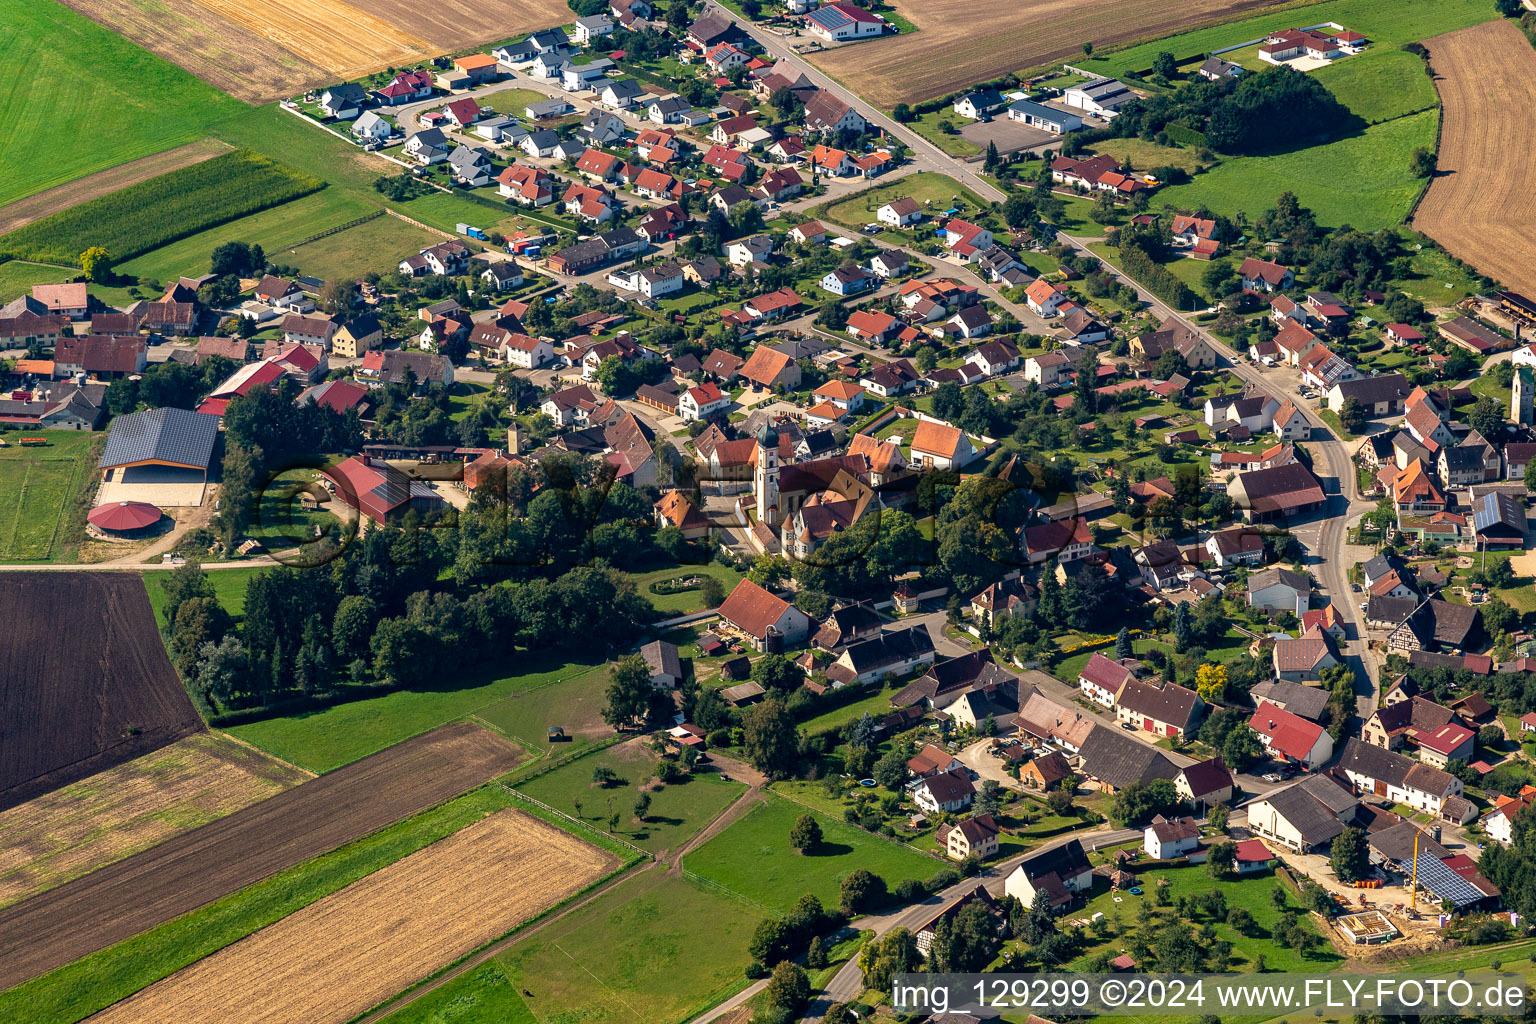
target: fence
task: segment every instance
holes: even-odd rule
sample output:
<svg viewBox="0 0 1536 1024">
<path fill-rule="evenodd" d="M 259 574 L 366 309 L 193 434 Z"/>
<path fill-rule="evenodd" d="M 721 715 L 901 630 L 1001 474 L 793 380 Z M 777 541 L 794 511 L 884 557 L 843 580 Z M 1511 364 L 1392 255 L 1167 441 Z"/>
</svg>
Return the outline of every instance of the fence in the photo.
<svg viewBox="0 0 1536 1024">
<path fill-rule="evenodd" d="M 361 225 L 385 215 L 385 211 L 381 209 L 350 221 L 315 234 L 293 244 L 290 248 L 295 249 Z"/>
<path fill-rule="evenodd" d="M 595 828 L 586 822 L 575 818 L 519 791 L 513 789 L 503 784 L 499 784 L 503 790 L 516 799 L 536 806 L 547 813 L 554 815 L 575 828 L 627 848 L 643 859 L 649 860 L 654 859 L 654 855 L 610 833 Z"/>
</svg>

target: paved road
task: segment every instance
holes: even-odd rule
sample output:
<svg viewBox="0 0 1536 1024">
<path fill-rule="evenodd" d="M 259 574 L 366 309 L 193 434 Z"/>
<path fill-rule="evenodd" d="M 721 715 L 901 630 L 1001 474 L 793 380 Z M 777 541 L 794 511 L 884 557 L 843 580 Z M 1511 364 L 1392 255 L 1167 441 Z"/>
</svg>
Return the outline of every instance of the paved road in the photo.
<svg viewBox="0 0 1536 1024">
<path fill-rule="evenodd" d="M 897 927 L 913 928 L 924 923 L 944 904 L 974 889 L 978 883 L 985 884 L 990 893 L 1001 895 L 1007 877 L 1023 858 L 1064 845 L 1073 840 L 1080 840 L 1086 849 L 1115 845 L 1139 838 L 1143 832 L 1138 829 L 1111 829 L 1106 825 L 1094 829 L 1075 832 L 1044 843 L 1022 854 L 997 863 L 983 870 L 977 877 L 966 879 L 921 903 L 887 914 L 873 915 L 853 921 L 850 926 L 857 930 L 873 930 L 878 937 Z M 852 1001 L 863 989 L 862 974 L 855 958 L 837 973 L 807 1012 L 806 1020 L 819 1019 L 831 1003 Z"/>
<path fill-rule="evenodd" d="M 1363 621 L 1346 577 L 1351 560 L 1347 542 L 1347 526 L 1351 519 L 1373 509 L 1375 504 L 1360 497 L 1351 452 L 1295 389 L 1275 375 L 1241 360 L 1227 346 L 1102 259 L 1104 271 L 1136 288 L 1140 297 L 1159 317 L 1175 320 L 1204 337 L 1218 353 L 1228 354 L 1228 369 L 1236 378 L 1263 388 L 1268 393 L 1292 399 L 1313 428 L 1308 447 L 1314 457 L 1314 468 L 1328 493 L 1328 506 L 1317 520 L 1295 525 L 1295 532 L 1302 535 L 1310 552 L 1309 564 L 1323 593 L 1329 596 L 1345 620 L 1347 638 L 1340 651 L 1366 684 L 1358 699 L 1358 712 L 1365 718 L 1376 708 L 1379 666 L 1367 650 Z M 1057 238 L 1089 257 L 1100 259 L 1085 244 L 1087 240 L 1060 233 Z"/>
<path fill-rule="evenodd" d="M 707 4 L 707 10 L 732 20 L 770 55 L 789 64 L 805 75 L 813 84 L 837 96 L 856 110 L 871 124 L 880 127 L 889 135 L 899 139 L 907 146 L 919 168 L 945 174 L 955 178 L 987 201 L 1001 202 L 1007 198 L 1003 192 L 984 180 L 965 162 L 945 153 L 932 143 L 896 121 L 831 78 L 818 70 L 795 51 L 784 37 L 764 30 L 732 11 L 713 4 Z"/>
</svg>

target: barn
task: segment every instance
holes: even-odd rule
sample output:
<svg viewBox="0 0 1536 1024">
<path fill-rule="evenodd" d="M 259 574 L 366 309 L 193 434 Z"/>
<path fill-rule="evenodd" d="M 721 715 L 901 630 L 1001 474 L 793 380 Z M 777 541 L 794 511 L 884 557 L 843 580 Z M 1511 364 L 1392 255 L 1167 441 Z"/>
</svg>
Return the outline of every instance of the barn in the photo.
<svg viewBox="0 0 1536 1024">
<path fill-rule="evenodd" d="M 117 417 L 113 422 L 99 466 L 102 472 L 102 485 L 98 494 L 98 506 L 128 501 L 162 506 L 201 506 L 218 436 L 219 417 L 177 408 L 159 408 Z"/>
</svg>

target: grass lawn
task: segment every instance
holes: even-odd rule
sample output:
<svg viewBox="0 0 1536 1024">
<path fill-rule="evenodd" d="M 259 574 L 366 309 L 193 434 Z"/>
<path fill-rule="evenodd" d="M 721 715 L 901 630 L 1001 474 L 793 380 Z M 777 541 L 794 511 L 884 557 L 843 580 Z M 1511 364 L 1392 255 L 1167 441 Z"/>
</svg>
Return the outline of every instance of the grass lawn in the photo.
<svg viewBox="0 0 1536 1024">
<path fill-rule="evenodd" d="M 1138 138 L 1108 139 L 1092 144 L 1092 152 L 1112 155 L 1124 166 L 1141 171 L 1146 171 L 1166 166 L 1174 166 L 1192 175 L 1200 163 L 1193 148 L 1165 146 Z"/>
<path fill-rule="evenodd" d="M 1404 42 L 1418 40 L 1485 21 L 1495 16 L 1489 5 L 1479 0 L 1402 0 L 1387 6 L 1373 0 L 1331 0 L 1303 7 L 1286 6 L 1278 10 L 1145 43 L 1117 51 L 1096 53 L 1092 58 L 1075 58 L 1072 63 L 1086 72 L 1113 78 L 1130 71 L 1148 71 L 1157 52 L 1171 50 L 1180 61 L 1265 35 L 1274 30 L 1332 21 L 1363 34 L 1372 42 L 1368 52 L 1390 50 Z M 1353 56 L 1343 62 L 1361 59 Z"/>
<path fill-rule="evenodd" d="M 905 879 L 927 879 L 943 867 L 939 861 L 845 823 L 823 817 L 820 821 L 824 839 L 821 849 L 807 856 L 789 846 L 790 827 L 806 809 L 799 804 L 772 798 L 686 857 L 683 866 L 708 880 L 776 912 L 785 912 L 802 893 L 813 892 L 829 907 L 838 904 L 841 879 L 854 868 L 863 867 L 879 875 L 891 886 Z"/>
<path fill-rule="evenodd" d="M 613 835 L 651 852 L 677 847 L 715 818 L 747 789 L 740 783 L 723 781 L 717 773 L 706 772 L 649 790 L 652 801 L 645 823 L 635 822 L 632 811 L 641 787 L 652 779 L 658 757 L 638 742 L 628 742 L 577 760 L 518 785 L 519 791 L 606 832 L 610 814 L 619 813 L 621 821 Z M 623 781 L 603 789 L 591 783 L 594 770 L 601 765 L 613 770 Z"/>
<path fill-rule="evenodd" d="M 484 787 L 305 863 L 282 872 L 135 937 L 67 965 L 0 994 L 0 1019 L 42 1024 L 62 1024 L 77 1021 L 371 873 L 453 833 L 495 811 L 518 804 L 515 797 L 498 787 Z"/>
<path fill-rule="evenodd" d="M 1323 973 L 1342 960 L 1324 941 L 1309 956 L 1280 946 L 1269 934 L 1284 914 L 1271 903 L 1271 892 L 1280 884 L 1269 872 L 1222 882 L 1216 887 L 1225 897 L 1229 908 L 1243 907 L 1251 913 L 1260 929 L 1251 937 L 1242 935 L 1223 921 L 1213 921 L 1218 937 L 1233 944 L 1233 971 L 1251 971 L 1255 956 L 1264 955 L 1267 971 Z M 1213 889 L 1213 882 L 1202 865 L 1143 871 L 1138 875 L 1138 883 L 1146 892 L 1141 896 L 1111 892 L 1101 880 L 1096 883 L 1094 896 L 1083 909 L 1070 913 L 1069 918 L 1090 918 L 1098 911 L 1110 918 L 1118 915 L 1124 930 L 1139 928 L 1137 917 L 1142 902 L 1151 904 L 1158 879 L 1167 878 L 1175 902 L 1182 895 L 1198 896 Z M 1067 970 L 1082 970 L 1094 955 L 1106 949 L 1117 955 L 1125 946 L 1124 936 L 1114 936 L 1089 946 L 1081 956 L 1067 965 Z M 1156 910 L 1149 928 L 1154 932 L 1163 922 L 1175 916 L 1173 906 Z M 1307 914 L 1300 914 L 1303 926 L 1316 931 Z M 1298 906 L 1293 896 L 1290 906 Z M 1203 914 L 1197 923 L 1205 924 Z"/>
<path fill-rule="evenodd" d="M 241 102 L 53 0 L 0 0 L 0 44 L 13 71 L 0 104 L 0 136 L 11 141 L 0 153 L 0 205 L 99 170 L 190 142 L 204 135 L 209 124 L 247 108 Z"/>
<path fill-rule="evenodd" d="M 1391 49 L 1371 49 L 1360 55 L 1341 60 L 1314 72 L 1316 80 L 1328 88 L 1338 100 L 1366 122 L 1374 124 L 1438 106 L 1438 96 L 1420 58 L 1406 51 Z"/>
<path fill-rule="evenodd" d="M 597 667 L 559 681 L 522 690 L 480 709 L 475 716 L 511 736 L 531 750 L 554 756 L 561 756 L 590 745 L 611 732 L 601 720 L 601 710 L 606 707 L 607 667 Z M 561 726 L 567 738 L 564 742 L 551 743 L 547 735 L 553 726 Z"/>
<path fill-rule="evenodd" d="M 290 250 L 282 258 L 282 262 L 298 266 L 305 274 L 328 280 L 359 277 L 371 272 L 384 273 L 396 268 L 400 258 L 440 241 L 438 236 L 395 217 L 385 215 Z"/>
<path fill-rule="evenodd" d="M 1112 644 L 1103 647 L 1076 653 L 1058 662 L 1052 672 L 1058 678 L 1075 685 L 1081 671 L 1094 653 L 1104 653 L 1107 658 L 1112 655 Z M 1217 645 L 1207 649 L 1208 660 L 1213 663 L 1220 663 L 1235 657 L 1247 649 L 1249 638 L 1230 629 Z M 1155 638 L 1135 637 L 1132 643 L 1137 656 L 1145 655 L 1148 651 L 1156 649 L 1171 656 L 1173 652 L 1169 644 Z M 1071 643 L 1082 642 L 1082 637 L 1070 636 Z"/>
<path fill-rule="evenodd" d="M 1156 201 L 1182 210 L 1203 206 L 1232 217 L 1240 211 L 1255 219 L 1273 204 L 1281 192 L 1291 190 L 1315 213 L 1319 223 L 1333 228 L 1345 224 L 1368 231 L 1397 224 L 1404 218 L 1424 183 L 1412 175 L 1408 162 L 1416 147 L 1433 148 L 1439 115 L 1430 110 L 1366 128 L 1360 133 L 1328 143 L 1271 156 L 1233 158 L 1189 183 L 1160 191 Z"/>
<path fill-rule="evenodd" d="M 350 529 L 343 530 L 343 521 L 335 514 L 322 508 L 306 508 L 300 503 L 299 495 L 306 485 L 313 485 L 319 478 L 318 471 L 307 468 L 297 468 L 279 473 L 263 491 L 248 531 L 250 536 L 258 540 L 270 551 L 279 551 L 311 544 L 322 534 L 340 540 L 356 532 Z"/>
<path fill-rule="evenodd" d="M 480 405 L 482 398 L 491 391 L 489 385 L 465 381 L 457 381 L 450 392 L 449 403 L 451 411 L 450 418 L 453 422 L 458 422 Z"/>
<path fill-rule="evenodd" d="M 660 593 L 652 589 L 652 585 L 662 581 L 695 577 L 709 576 L 719 580 L 727 596 L 745 575 L 731 568 L 712 562 L 706 565 L 673 566 L 631 576 L 640 594 L 648 600 L 657 611 L 674 615 L 685 614 L 705 609 L 698 586 L 673 593 Z"/>
<path fill-rule="evenodd" d="M 925 208 L 931 219 L 956 206 L 962 207 L 962 216 L 973 215 L 984 206 L 976 195 L 949 176 L 930 172 L 919 172 L 888 184 L 864 191 L 826 207 L 820 215 L 855 228 L 873 221 L 878 208 L 897 198 L 911 197 Z"/>
<path fill-rule="evenodd" d="M 233 727 L 228 732 L 289 762 L 318 773 L 331 770 L 443 724 L 490 708 L 511 695 L 551 685 L 586 673 L 591 666 L 565 661 L 552 651 L 530 652 L 507 650 L 506 661 L 517 668 L 516 674 L 490 678 L 483 672 L 438 681 L 438 689 L 403 690 L 288 717 L 273 718 Z"/>
<path fill-rule="evenodd" d="M 482 109 L 489 109 L 523 119 L 526 106 L 546 101 L 549 97 L 545 94 L 531 89 L 514 88 L 495 92 L 483 97 L 476 97 L 476 101 Z"/>
<path fill-rule="evenodd" d="M 237 240 L 260 244 L 274 261 L 298 264 L 307 274 L 311 269 L 301 262 L 300 251 L 292 248 L 294 244 L 328 228 L 353 220 L 379 208 L 343 189 L 327 189 L 192 235 L 152 250 L 118 266 L 119 273 L 161 282 L 172 280 L 179 275 L 196 276 L 208 271 L 211 252 L 221 243 Z M 379 254 L 392 266 L 401 258 L 397 253 Z M 332 243 L 344 234 L 323 241 Z"/>
<path fill-rule="evenodd" d="M 85 490 L 95 481 L 95 460 L 89 456 L 93 445 L 102 435 L 95 432 L 48 430 L 6 434 L 7 447 L 0 448 L 0 536 L 0 562 L 41 562 L 67 559 L 84 533 Z M 47 445 L 24 447 L 18 443 L 21 436 L 47 437 Z"/>
<path fill-rule="evenodd" d="M 478 971 L 454 980 L 424 1000 L 426 1007 L 408 1007 L 387 1019 L 393 1024 L 440 1024 L 449 1020 L 515 1022 L 658 1022 L 690 1019 L 747 984 L 743 969 L 750 960 L 747 948 L 762 912 L 703 885 L 653 870 L 639 873 L 494 958 L 501 979 L 477 977 Z M 521 1003 L 509 1016 L 500 1007 Z M 439 1014 L 433 1008 L 451 1009 L 455 1016 Z M 500 987 L 500 981 L 511 982 L 511 994 Z"/>
<path fill-rule="evenodd" d="M 28 293 L 34 285 L 64 282 L 80 274 L 79 268 L 68 268 L 16 260 L 0 263 L 0 306 Z"/>
<path fill-rule="evenodd" d="M 929 112 L 908 122 L 907 126 L 917 134 L 928 140 L 948 154 L 963 157 L 981 153 L 983 148 L 957 134 L 949 134 L 941 130 L 939 126 L 942 121 L 949 121 L 958 129 L 965 123 L 963 119 L 947 106 L 938 110 Z"/>
<path fill-rule="evenodd" d="M 1428 306 L 1451 306 L 1479 290 L 1476 281 L 1444 251 L 1427 246 L 1412 253 L 1410 257 L 1411 277 L 1393 281 L 1391 286 L 1423 301 Z"/>
<path fill-rule="evenodd" d="M 251 578 L 266 569 L 252 566 L 210 571 L 207 575 L 219 604 L 237 620 L 243 616 L 246 588 Z M 148 595 L 158 623 L 164 626 L 163 611 L 165 604 L 164 583 L 168 577 L 168 571 L 151 571 L 143 574 Z"/>
<path fill-rule="evenodd" d="M 904 683 L 888 688 L 872 685 L 867 697 L 827 712 L 799 724 L 800 728 L 808 735 L 835 728 L 868 714 L 877 719 L 891 712 L 891 699 Z"/>
</svg>

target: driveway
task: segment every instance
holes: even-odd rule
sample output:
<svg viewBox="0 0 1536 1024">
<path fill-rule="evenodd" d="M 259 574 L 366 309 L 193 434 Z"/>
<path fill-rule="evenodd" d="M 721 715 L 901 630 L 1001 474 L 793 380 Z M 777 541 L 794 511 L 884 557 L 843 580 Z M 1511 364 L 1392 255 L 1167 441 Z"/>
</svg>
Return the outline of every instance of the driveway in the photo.
<svg viewBox="0 0 1536 1024">
<path fill-rule="evenodd" d="M 998 116 L 989 121 L 969 121 L 960 127 L 960 136 L 984 150 L 990 143 L 995 143 L 999 152 L 1005 155 L 1042 146 L 1059 146 L 1062 137 L 1002 116 Z"/>
</svg>

